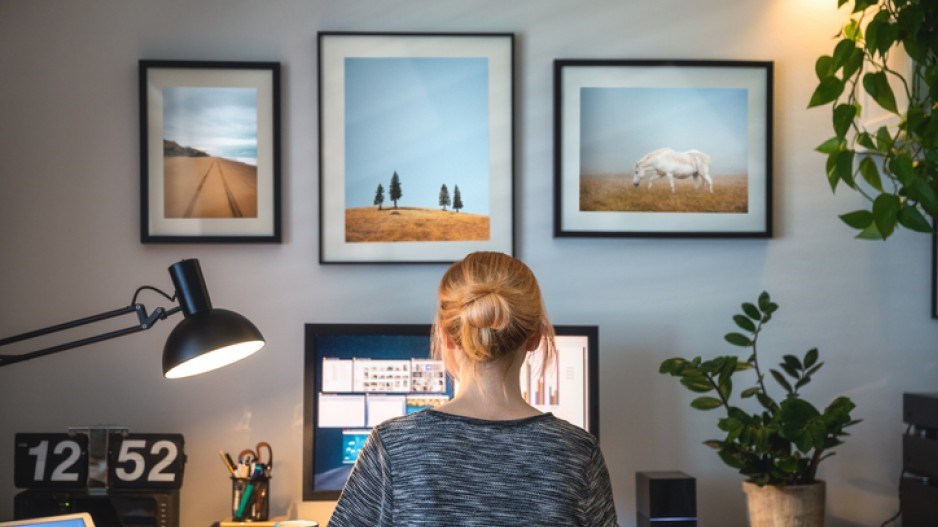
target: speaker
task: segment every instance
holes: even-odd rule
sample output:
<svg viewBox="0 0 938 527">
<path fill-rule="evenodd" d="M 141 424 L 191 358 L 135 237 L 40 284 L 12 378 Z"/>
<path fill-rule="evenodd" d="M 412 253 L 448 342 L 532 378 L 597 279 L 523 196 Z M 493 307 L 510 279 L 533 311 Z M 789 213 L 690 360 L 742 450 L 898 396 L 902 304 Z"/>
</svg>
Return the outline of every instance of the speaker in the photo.
<svg viewBox="0 0 938 527">
<path fill-rule="evenodd" d="M 696 494 L 696 483 L 694 478 L 682 472 L 675 471 L 636 472 L 636 488 L 637 520 L 639 527 L 697 527 Z"/>
<path fill-rule="evenodd" d="M 938 512 L 938 487 L 929 484 L 927 478 L 920 478 L 914 477 L 903 477 L 900 484 L 900 488 L 902 512 L 902 527 L 934 527 Z"/>
<path fill-rule="evenodd" d="M 903 393 L 903 407 L 904 421 L 909 424 L 913 425 L 917 428 L 934 430 L 938 429 L 938 394 L 934 393 Z"/>
</svg>

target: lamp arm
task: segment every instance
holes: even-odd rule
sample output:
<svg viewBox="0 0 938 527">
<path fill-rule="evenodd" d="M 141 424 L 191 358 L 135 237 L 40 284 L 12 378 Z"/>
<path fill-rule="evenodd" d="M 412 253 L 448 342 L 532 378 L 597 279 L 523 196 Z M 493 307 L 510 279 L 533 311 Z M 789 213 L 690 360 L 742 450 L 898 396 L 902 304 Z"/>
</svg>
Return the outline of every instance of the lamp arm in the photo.
<svg viewBox="0 0 938 527">
<path fill-rule="evenodd" d="M 158 320 L 164 319 L 182 309 L 178 306 L 169 310 L 159 307 L 154 310 L 151 314 L 147 314 L 145 306 L 137 303 L 114 310 L 10 337 L 0 339 L 0 347 L 15 343 L 120 316 L 131 313 L 136 313 L 138 320 L 137 325 L 37 350 L 17 355 L 0 355 L 0 367 L 87 345 L 114 338 L 150 329 Z"/>
</svg>

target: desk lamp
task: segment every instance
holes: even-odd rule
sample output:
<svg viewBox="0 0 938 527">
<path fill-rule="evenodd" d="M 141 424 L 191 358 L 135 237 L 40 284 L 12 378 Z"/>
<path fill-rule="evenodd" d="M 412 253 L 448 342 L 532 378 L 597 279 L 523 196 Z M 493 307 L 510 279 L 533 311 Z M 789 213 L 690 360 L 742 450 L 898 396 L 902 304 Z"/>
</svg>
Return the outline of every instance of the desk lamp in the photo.
<svg viewBox="0 0 938 527">
<path fill-rule="evenodd" d="M 176 293 L 172 296 L 152 286 L 141 286 L 135 293 L 130 306 L 6 338 L 0 340 L 0 348 L 6 345 L 136 312 L 138 325 L 17 355 L 0 355 L 0 367 L 149 329 L 158 321 L 181 311 L 185 317 L 171 332 L 164 347 L 162 363 L 164 378 L 182 378 L 210 371 L 242 359 L 261 349 L 265 342 L 260 332 L 248 319 L 232 311 L 212 307 L 207 288 L 197 259 L 186 259 L 171 265 L 169 270 Z M 137 297 L 145 288 L 154 291 L 180 305 L 167 309 L 159 307 L 148 315 L 145 306 L 137 302 Z"/>
</svg>

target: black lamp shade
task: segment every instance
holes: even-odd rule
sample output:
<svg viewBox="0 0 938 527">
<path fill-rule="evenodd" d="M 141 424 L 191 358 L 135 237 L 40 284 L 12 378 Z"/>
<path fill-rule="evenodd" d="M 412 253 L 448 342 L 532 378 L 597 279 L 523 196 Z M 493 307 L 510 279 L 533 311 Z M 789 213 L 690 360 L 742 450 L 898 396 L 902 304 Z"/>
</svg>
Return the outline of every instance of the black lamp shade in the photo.
<svg viewBox="0 0 938 527">
<path fill-rule="evenodd" d="M 240 314 L 224 309 L 210 308 L 187 316 L 174 328 L 167 339 L 163 354 L 163 373 L 166 378 L 182 378 L 212 370 L 233 363 L 250 355 L 262 348 L 266 342 L 257 327 Z"/>
</svg>

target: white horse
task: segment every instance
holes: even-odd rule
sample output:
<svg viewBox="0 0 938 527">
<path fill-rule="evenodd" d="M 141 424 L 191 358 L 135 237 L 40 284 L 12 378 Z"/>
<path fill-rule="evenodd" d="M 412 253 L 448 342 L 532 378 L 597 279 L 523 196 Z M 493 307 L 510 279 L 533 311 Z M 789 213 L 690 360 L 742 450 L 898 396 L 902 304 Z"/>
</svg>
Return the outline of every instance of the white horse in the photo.
<svg viewBox="0 0 938 527">
<path fill-rule="evenodd" d="M 675 151 L 670 148 L 661 148 L 646 154 L 635 164 L 633 182 L 633 187 L 638 187 L 642 179 L 650 172 L 648 179 L 648 189 L 654 180 L 663 177 L 667 177 L 673 194 L 675 191 L 674 178 L 683 179 L 693 176 L 695 190 L 699 190 L 700 178 L 706 181 L 710 192 L 713 193 L 713 185 L 710 173 L 710 157 L 706 154 L 697 150 L 691 150 L 681 153 Z"/>
</svg>

